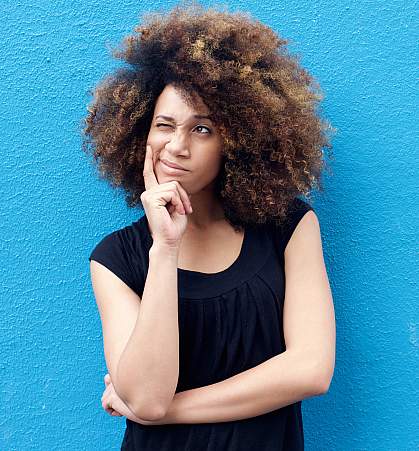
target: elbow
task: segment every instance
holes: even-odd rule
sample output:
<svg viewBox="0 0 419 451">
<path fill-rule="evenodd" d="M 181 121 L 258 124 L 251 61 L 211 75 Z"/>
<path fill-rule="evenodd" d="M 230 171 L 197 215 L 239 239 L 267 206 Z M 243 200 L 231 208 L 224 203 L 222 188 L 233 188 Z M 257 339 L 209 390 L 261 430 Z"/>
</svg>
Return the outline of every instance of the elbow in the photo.
<svg viewBox="0 0 419 451">
<path fill-rule="evenodd" d="M 326 394 L 329 390 L 333 376 L 334 368 L 329 365 L 323 361 L 316 363 L 312 372 L 311 373 L 310 381 L 311 381 L 310 385 L 314 396 L 322 395 Z"/>
<path fill-rule="evenodd" d="M 166 410 L 156 405 L 143 406 L 135 405 L 131 409 L 136 417 L 148 421 L 156 421 L 162 419 L 166 414 Z"/>
<path fill-rule="evenodd" d="M 119 397 L 131 411 L 136 417 L 148 421 L 154 421 L 159 420 L 166 415 L 166 409 L 160 406 L 160 404 L 152 401 L 149 397 L 139 399 L 138 393 L 134 393 L 131 389 L 127 390 L 126 386 L 122 384 L 120 379 L 118 379 L 118 384 L 114 386 L 116 392 Z"/>
<path fill-rule="evenodd" d="M 154 421 L 162 419 L 166 415 L 166 411 L 162 408 L 156 404 L 153 404 L 150 402 L 141 401 L 141 402 L 134 400 L 131 398 L 124 398 L 123 401 L 126 405 L 137 418 L 148 421 Z"/>
<path fill-rule="evenodd" d="M 120 390 L 116 390 L 119 397 L 126 405 L 136 417 L 148 421 L 154 421 L 159 420 L 166 415 L 166 409 L 164 409 L 158 405 L 144 400 L 139 401 L 132 396 L 127 396 L 127 394 Z"/>
<path fill-rule="evenodd" d="M 330 380 L 323 378 L 319 378 L 314 388 L 314 394 L 317 395 L 322 395 L 326 394 L 329 390 L 330 384 Z"/>
<path fill-rule="evenodd" d="M 148 421 L 154 421 L 162 419 L 166 414 L 166 410 L 156 403 L 153 403 L 148 400 L 134 400 L 130 398 L 124 402 L 134 414 L 138 418 Z"/>
</svg>

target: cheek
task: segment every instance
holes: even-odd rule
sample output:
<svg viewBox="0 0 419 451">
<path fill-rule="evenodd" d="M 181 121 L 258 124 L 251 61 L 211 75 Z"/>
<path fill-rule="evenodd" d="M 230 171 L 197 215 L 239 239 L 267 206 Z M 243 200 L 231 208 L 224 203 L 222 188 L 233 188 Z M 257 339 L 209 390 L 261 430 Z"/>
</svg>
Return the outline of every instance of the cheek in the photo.
<svg viewBox="0 0 419 451">
<path fill-rule="evenodd" d="M 204 180 L 208 182 L 215 178 L 219 172 L 221 168 L 221 158 L 217 156 L 218 157 L 213 157 L 201 160 L 201 163 L 198 170 L 199 176 Z"/>
<path fill-rule="evenodd" d="M 151 130 L 150 131 L 147 137 L 147 142 L 149 143 L 156 148 L 158 148 L 165 144 L 164 135 L 163 137 L 161 133 L 156 133 L 155 131 Z"/>
</svg>

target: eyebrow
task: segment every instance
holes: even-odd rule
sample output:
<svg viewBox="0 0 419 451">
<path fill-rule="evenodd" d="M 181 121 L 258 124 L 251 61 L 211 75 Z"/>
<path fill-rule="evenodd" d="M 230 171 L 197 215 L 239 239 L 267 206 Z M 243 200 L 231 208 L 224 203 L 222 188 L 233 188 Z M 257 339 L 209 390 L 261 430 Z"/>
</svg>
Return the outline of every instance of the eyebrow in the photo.
<svg viewBox="0 0 419 451">
<path fill-rule="evenodd" d="M 207 119 L 211 121 L 211 120 L 210 116 L 206 115 L 194 115 L 191 117 L 198 119 Z M 174 118 L 164 115 L 160 114 L 156 116 L 156 120 L 159 116 L 160 117 L 166 120 L 170 121 L 174 121 Z"/>
</svg>

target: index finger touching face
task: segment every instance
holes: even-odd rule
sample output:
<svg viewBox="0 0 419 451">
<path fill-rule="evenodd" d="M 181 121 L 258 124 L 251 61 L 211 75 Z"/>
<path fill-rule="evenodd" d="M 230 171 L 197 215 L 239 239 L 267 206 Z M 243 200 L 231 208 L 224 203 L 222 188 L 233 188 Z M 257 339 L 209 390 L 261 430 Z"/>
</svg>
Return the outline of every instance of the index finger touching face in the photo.
<svg viewBox="0 0 419 451">
<path fill-rule="evenodd" d="M 143 174 L 146 191 L 147 190 L 154 186 L 159 184 L 154 171 L 154 165 L 152 147 L 148 144 L 146 146 L 146 152 L 145 156 Z"/>
</svg>

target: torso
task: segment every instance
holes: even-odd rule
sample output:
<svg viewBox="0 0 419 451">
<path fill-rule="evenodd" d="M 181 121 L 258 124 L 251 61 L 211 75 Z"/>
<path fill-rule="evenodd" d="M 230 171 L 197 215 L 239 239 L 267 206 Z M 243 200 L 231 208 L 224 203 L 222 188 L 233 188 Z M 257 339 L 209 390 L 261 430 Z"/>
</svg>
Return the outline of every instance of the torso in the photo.
<svg viewBox="0 0 419 451">
<path fill-rule="evenodd" d="M 178 268 L 191 271 L 197 271 L 207 273 L 216 273 L 222 271 L 231 266 L 238 257 L 240 253 L 244 238 L 244 231 L 236 232 L 230 224 L 226 223 L 222 223 L 213 227 L 213 229 L 204 232 L 196 231 L 185 232 L 181 242 L 178 258 Z"/>
</svg>

